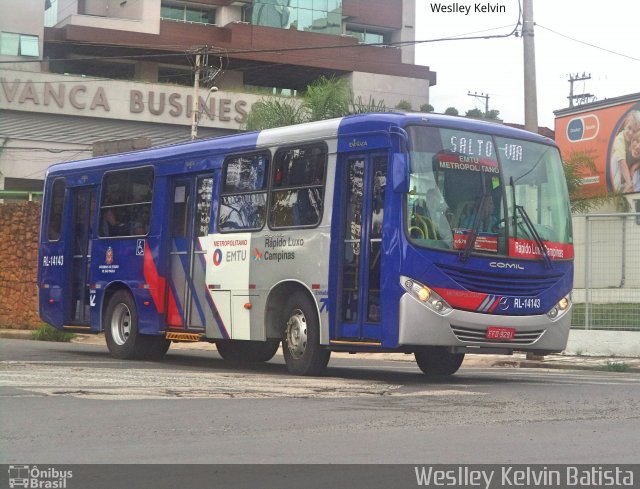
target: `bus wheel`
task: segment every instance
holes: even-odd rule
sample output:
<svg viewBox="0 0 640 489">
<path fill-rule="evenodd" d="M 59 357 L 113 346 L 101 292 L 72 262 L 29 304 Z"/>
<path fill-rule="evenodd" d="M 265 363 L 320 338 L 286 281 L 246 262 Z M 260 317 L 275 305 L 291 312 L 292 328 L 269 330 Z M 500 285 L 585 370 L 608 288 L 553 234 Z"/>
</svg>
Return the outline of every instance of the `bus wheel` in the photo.
<svg viewBox="0 0 640 489">
<path fill-rule="evenodd" d="M 428 376 L 448 376 L 454 374 L 460 367 L 465 357 L 465 353 L 450 353 L 443 347 L 426 347 L 414 352 L 415 357 L 418 367 Z"/>
<path fill-rule="evenodd" d="M 222 340 L 215 341 L 219 355 L 226 361 L 240 363 L 240 362 L 253 363 L 267 362 L 272 359 L 279 347 L 280 342 L 277 340 L 268 340 L 264 342 L 258 341 Z"/>
<path fill-rule="evenodd" d="M 296 375 L 317 375 L 327 366 L 331 352 L 320 345 L 320 337 L 319 322 L 315 308 L 306 293 L 299 291 L 294 293 L 288 300 L 283 318 L 285 323 L 284 328 L 283 352 L 286 364 L 289 372 Z"/>
<path fill-rule="evenodd" d="M 140 357 L 149 360 L 158 360 L 162 359 L 169 349 L 172 342 L 161 336 L 140 336 L 139 340 L 143 342 L 144 346 L 144 352 L 142 352 Z"/>
<path fill-rule="evenodd" d="M 132 297 L 127 291 L 119 290 L 113 294 L 108 303 L 105 313 L 104 322 L 105 336 L 108 348 L 113 357 L 121 359 L 137 359 L 145 357 L 148 350 L 149 345 L 138 332 L 137 311 Z"/>
</svg>

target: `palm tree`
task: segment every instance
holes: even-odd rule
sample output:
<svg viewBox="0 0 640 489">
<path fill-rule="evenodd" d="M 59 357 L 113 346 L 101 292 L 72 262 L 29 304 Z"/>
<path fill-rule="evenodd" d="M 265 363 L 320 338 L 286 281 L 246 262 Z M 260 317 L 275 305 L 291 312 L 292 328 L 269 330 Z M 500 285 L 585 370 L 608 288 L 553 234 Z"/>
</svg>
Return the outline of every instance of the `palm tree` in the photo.
<svg viewBox="0 0 640 489">
<path fill-rule="evenodd" d="M 254 104 L 247 118 L 245 125 L 246 130 L 259 130 L 333 118 L 358 113 L 387 110 L 383 102 L 376 102 L 371 96 L 366 103 L 361 97 L 355 98 L 347 80 L 335 77 L 327 78 L 323 76 L 308 86 L 301 99 L 269 97 L 261 100 Z"/>
<path fill-rule="evenodd" d="M 624 211 L 628 210 L 629 205 L 623 194 L 617 193 L 605 193 L 585 195 L 582 190 L 584 183 L 584 176 L 596 173 L 597 169 L 592 151 L 576 151 L 569 153 L 563 163 L 565 176 L 569 193 L 571 212 L 575 214 L 585 213 L 608 203 L 614 203 L 618 209 Z"/>
</svg>

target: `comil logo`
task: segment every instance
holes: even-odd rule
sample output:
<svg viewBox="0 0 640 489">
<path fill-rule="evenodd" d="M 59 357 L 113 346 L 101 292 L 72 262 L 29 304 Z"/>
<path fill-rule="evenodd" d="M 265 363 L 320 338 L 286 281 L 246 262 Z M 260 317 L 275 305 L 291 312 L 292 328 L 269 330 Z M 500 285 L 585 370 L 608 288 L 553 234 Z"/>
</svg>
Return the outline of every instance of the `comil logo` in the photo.
<svg viewBox="0 0 640 489">
<path fill-rule="evenodd" d="M 9 485 L 10 488 L 16 488 L 21 487 L 35 489 L 67 489 L 67 480 L 73 477 L 72 470 L 62 470 L 51 467 L 42 469 L 37 466 L 21 465 L 9 465 L 8 473 Z"/>
<path fill-rule="evenodd" d="M 522 265 L 517 263 L 495 262 L 492 262 L 488 265 L 493 268 L 506 269 L 512 269 L 523 270 L 526 268 Z"/>
</svg>

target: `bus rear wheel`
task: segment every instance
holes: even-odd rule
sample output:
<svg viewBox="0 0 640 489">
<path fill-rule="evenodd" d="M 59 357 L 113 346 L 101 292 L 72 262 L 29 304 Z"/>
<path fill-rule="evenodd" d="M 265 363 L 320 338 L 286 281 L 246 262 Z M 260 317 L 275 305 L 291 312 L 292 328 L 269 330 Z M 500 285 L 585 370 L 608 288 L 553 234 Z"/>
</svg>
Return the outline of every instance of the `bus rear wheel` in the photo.
<svg viewBox="0 0 640 489">
<path fill-rule="evenodd" d="M 257 341 L 223 340 L 219 340 L 215 342 L 218 352 L 223 359 L 230 362 L 239 363 L 258 363 L 270 361 L 278 350 L 280 344 L 280 340 L 268 340 L 264 342 Z"/>
<path fill-rule="evenodd" d="M 285 308 L 283 317 L 284 327 L 283 352 L 287 368 L 290 373 L 296 375 L 317 375 L 327 366 L 331 352 L 320 345 L 320 336 L 319 321 L 315 306 L 305 292 L 298 291 L 293 293 L 289 299 Z"/>
<path fill-rule="evenodd" d="M 138 321 L 136 305 L 130 293 L 124 290 L 118 290 L 110 298 L 105 311 L 104 322 L 105 337 L 108 348 L 112 356 L 119 359 L 145 359 L 156 360 L 162 358 L 170 346 L 170 342 L 161 336 L 148 336 L 140 335 L 138 331 Z"/>
<path fill-rule="evenodd" d="M 452 375 L 458 371 L 465 357 L 465 353 L 450 353 L 443 347 L 426 347 L 413 352 L 418 366 L 426 376 L 447 376 Z"/>
</svg>

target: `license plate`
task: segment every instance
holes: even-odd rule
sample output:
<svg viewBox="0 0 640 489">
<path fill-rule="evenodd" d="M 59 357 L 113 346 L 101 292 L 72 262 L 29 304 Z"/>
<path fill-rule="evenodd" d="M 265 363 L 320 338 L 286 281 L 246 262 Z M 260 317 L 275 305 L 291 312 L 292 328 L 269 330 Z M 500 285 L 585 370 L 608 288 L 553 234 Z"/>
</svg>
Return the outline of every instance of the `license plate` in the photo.
<svg viewBox="0 0 640 489">
<path fill-rule="evenodd" d="M 514 339 L 516 330 L 515 328 L 497 327 L 488 327 L 486 334 L 486 339 L 496 340 L 509 341 Z"/>
</svg>

